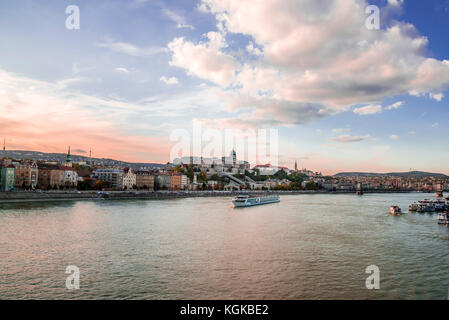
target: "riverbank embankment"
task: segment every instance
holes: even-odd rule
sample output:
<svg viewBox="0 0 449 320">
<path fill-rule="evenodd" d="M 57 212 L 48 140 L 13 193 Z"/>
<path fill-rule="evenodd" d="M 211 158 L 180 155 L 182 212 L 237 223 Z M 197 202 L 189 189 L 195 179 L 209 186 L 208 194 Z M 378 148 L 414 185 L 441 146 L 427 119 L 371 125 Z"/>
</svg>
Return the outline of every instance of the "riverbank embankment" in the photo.
<svg viewBox="0 0 449 320">
<path fill-rule="evenodd" d="M 309 194 L 355 194 L 355 191 L 336 191 L 314 190 L 282 191 L 258 191 L 244 190 L 242 191 L 153 191 L 63 191 L 28 191 L 6 192 L 0 192 L 0 203 L 17 202 L 44 201 L 63 201 L 86 200 L 115 200 L 148 199 L 146 200 L 157 199 L 185 198 L 198 197 L 233 197 L 240 194 L 261 195 L 266 193 L 284 195 Z M 399 190 L 390 191 L 378 190 L 364 192 L 366 193 L 404 193 L 411 191 Z"/>
</svg>

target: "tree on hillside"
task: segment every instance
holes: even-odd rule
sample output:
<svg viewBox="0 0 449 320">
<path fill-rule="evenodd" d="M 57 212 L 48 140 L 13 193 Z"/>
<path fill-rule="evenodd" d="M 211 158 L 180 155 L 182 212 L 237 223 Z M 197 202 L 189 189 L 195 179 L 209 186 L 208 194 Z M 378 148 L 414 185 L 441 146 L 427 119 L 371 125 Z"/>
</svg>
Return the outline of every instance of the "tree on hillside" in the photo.
<svg viewBox="0 0 449 320">
<path fill-rule="evenodd" d="M 313 180 L 312 180 L 308 182 L 305 187 L 308 190 L 315 190 L 316 188 L 316 186 Z"/>
<path fill-rule="evenodd" d="M 203 173 L 202 171 L 198 177 L 198 181 L 201 182 L 206 182 L 207 180 L 207 176 L 206 172 L 203 171 Z"/>
<path fill-rule="evenodd" d="M 109 185 L 106 181 L 98 180 L 94 182 L 93 189 L 96 190 L 101 190 L 105 188 L 108 188 L 109 186 Z"/>
<path fill-rule="evenodd" d="M 184 173 L 184 168 L 180 167 L 182 166 L 177 166 L 172 170 L 175 172 L 180 173 Z"/>
</svg>

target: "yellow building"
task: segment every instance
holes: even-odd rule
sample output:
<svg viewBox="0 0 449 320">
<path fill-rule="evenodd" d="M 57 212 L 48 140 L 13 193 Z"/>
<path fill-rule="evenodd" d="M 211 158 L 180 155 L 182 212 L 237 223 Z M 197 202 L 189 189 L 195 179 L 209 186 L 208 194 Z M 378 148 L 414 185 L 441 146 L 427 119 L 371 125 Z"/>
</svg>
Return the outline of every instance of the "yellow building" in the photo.
<svg viewBox="0 0 449 320">
<path fill-rule="evenodd" d="M 187 176 L 179 173 L 173 173 L 170 177 L 170 189 L 173 190 L 184 190 L 187 186 Z"/>
</svg>

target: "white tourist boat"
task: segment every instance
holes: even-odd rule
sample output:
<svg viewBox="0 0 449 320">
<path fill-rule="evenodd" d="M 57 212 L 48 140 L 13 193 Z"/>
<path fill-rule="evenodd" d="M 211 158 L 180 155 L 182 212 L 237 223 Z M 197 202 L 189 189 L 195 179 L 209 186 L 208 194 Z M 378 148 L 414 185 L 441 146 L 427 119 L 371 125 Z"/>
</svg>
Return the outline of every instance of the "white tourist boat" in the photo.
<svg viewBox="0 0 449 320">
<path fill-rule="evenodd" d="M 393 205 L 395 206 L 391 206 L 390 209 L 390 214 L 394 215 L 398 215 L 402 214 L 401 208 L 399 206 Z"/>
<path fill-rule="evenodd" d="M 265 204 L 280 202 L 280 198 L 279 195 L 272 195 L 256 197 L 251 197 L 247 195 L 239 195 L 233 201 L 232 200 L 234 207 L 247 207 Z"/>
<path fill-rule="evenodd" d="M 440 224 L 446 225 L 448 222 L 448 217 L 447 213 L 439 213 L 438 216 L 437 223 Z"/>
</svg>

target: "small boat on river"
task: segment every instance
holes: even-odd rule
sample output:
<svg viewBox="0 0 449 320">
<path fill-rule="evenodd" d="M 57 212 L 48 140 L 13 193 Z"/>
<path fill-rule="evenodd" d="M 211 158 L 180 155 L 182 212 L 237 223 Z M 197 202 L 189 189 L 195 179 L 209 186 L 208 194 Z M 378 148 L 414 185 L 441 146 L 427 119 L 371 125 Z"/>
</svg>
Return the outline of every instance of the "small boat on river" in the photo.
<svg viewBox="0 0 449 320">
<path fill-rule="evenodd" d="M 401 215 L 402 213 L 401 208 L 398 206 L 395 205 L 390 207 L 390 212 L 388 212 L 392 215 Z"/>
<path fill-rule="evenodd" d="M 409 205 L 409 210 L 410 212 L 414 212 L 418 211 L 418 205 L 417 203 L 413 203 Z"/>
<path fill-rule="evenodd" d="M 439 213 L 438 216 L 437 222 L 438 224 L 447 225 L 448 223 L 448 214 L 446 213 Z"/>
</svg>

